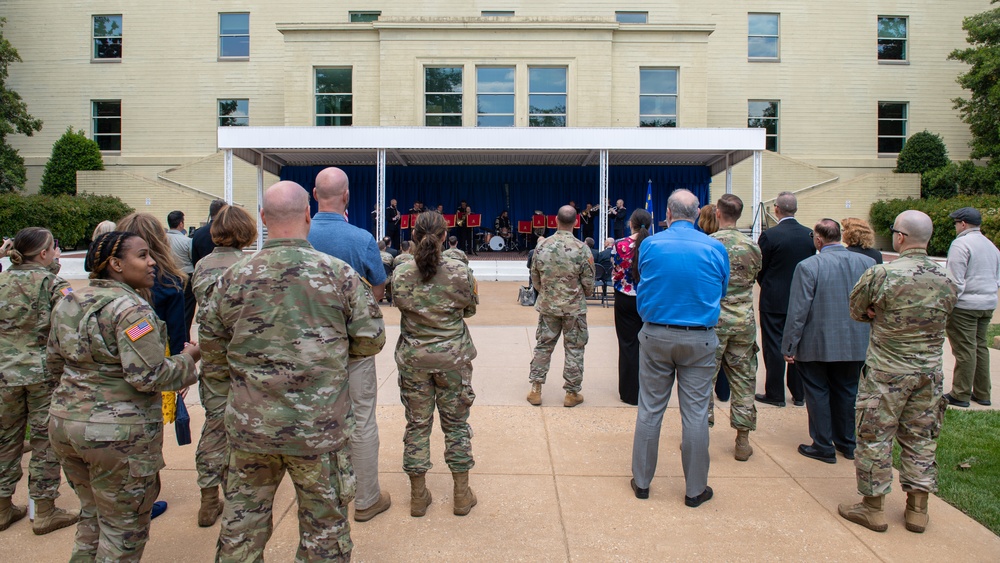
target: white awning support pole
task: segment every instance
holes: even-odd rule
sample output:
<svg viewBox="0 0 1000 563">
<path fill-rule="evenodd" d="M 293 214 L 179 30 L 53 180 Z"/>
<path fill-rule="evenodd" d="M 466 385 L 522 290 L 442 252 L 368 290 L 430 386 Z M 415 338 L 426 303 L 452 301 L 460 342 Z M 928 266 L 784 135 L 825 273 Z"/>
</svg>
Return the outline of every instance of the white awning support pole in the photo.
<svg viewBox="0 0 1000 563">
<path fill-rule="evenodd" d="M 753 180 L 752 205 L 751 209 L 754 210 L 753 215 L 755 218 L 752 225 L 752 239 L 756 242 L 761 232 L 761 224 L 763 217 L 756 218 L 756 212 L 760 207 L 762 199 L 762 151 L 756 150 L 753 154 Z"/>
<path fill-rule="evenodd" d="M 605 149 L 600 150 L 599 183 L 599 229 L 598 248 L 603 248 L 603 241 L 608 237 L 608 227 L 607 223 L 608 217 L 608 209 L 609 187 L 608 183 L 609 173 L 609 151 Z"/>
<path fill-rule="evenodd" d="M 263 154 L 258 153 L 257 174 L 257 211 L 256 215 L 257 229 L 257 249 L 260 250 L 262 248 L 264 240 L 263 236 L 264 228 L 262 217 L 260 212 L 262 207 L 264 185 L 264 158 Z"/>
<path fill-rule="evenodd" d="M 223 198 L 227 204 L 232 205 L 233 201 L 233 149 L 226 149 L 224 152 L 224 191 Z"/>
<path fill-rule="evenodd" d="M 726 194 L 732 194 L 732 172 L 731 153 L 726 153 Z"/>
<path fill-rule="evenodd" d="M 378 149 L 377 154 L 376 210 L 375 216 L 376 226 L 376 239 L 381 240 L 385 235 L 384 213 L 386 208 L 385 200 L 386 182 L 386 149 Z"/>
</svg>

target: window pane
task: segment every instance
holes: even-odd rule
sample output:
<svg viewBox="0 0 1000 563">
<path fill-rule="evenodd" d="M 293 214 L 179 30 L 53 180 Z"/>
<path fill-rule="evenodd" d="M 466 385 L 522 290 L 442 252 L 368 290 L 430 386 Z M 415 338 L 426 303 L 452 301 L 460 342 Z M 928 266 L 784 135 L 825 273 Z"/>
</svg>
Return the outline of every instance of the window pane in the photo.
<svg viewBox="0 0 1000 563">
<path fill-rule="evenodd" d="M 477 112 L 483 114 L 497 113 L 510 114 L 514 113 L 514 95 L 498 95 L 492 94 L 490 95 L 478 95 Z"/>
<path fill-rule="evenodd" d="M 878 38 L 892 38 L 905 39 L 907 36 L 906 30 L 907 18 L 899 17 L 880 17 L 878 20 Z"/>
<path fill-rule="evenodd" d="M 316 98 L 316 114 L 352 114 L 352 95 L 318 95 Z"/>
<path fill-rule="evenodd" d="M 219 116 L 248 117 L 248 99 L 229 99 L 227 100 L 219 100 Z"/>
<path fill-rule="evenodd" d="M 122 39 L 118 38 L 108 38 L 104 39 L 94 39 L 94 58 L 99 59 L 107 59 L 122 58 Z"/>
<path fill-rule="evenodd" d="M 905 120 L 880 120 L 878 124 L 878 134 L 881 136 L 901 136 L 905 135 Z"/>
<path fill-rule="evenodd" d="M 777 117 L 777 103 L 765 101 L 752 101 L 748 103 L 748 113 L 749 117 Z"/>
<path fill-rule="evenodd" d="M 120 135 L 111 135 L 107 136 L 103 135 L 95 135 L 94 140 L 98 145 L 101 151 L 121 151 L 121 139 Z"/>
<path fill-rule="evenodd" d="M 351 93 L 351 69 L 342 69 L 316 69 L 316 93 Z"/>
<path fill-rule="evenodd" d="M 425 92 L 430 93 L 441 93 L 445 92 L 462 93 L 462 79 L 463 69 L 460 67 L 455 67 L 439 68 L 429 67 L 425 69 Z"/>
<path fill-rule="evenodd" d="M 878 42 L 878 59 L 887 60 L 905 60 L 905 41 L 901 40 L 886 40 L 880 39 Z"/>
<path fill-rule="evenodd" d="M 676 97 L 672 96 L 640 96 L 640 114 L 645 115 L 676 115 Z"/>
<path fill-rule="evenodd" d="M 477 126 L 486 127 L 514 127 L 514 115 L 479 115 L 477 121 Z"/>
<path fill-rule="evenodd" d="M 566 113 L 566 95 L 529 95 L 529 114 L 548 113 Z"/>
<path fill-rule="evenodd" d="M 748 35 L 766 35 L 777 36 L 779 29 L 779 17 L 775 14 L 748 14 Z"/>
<path fill-rule="evenodd" d="M 94 118 L 94 134 L 121 134 L 121 119 L 117 117 L 113 118 Z"/>
<path fill-rule="evenodd" d="M 566 117 L 562 115 L 533 115 L 529 117 L 529 127 L 566 127 Z"/>
<path fill-rule="evenodd" d="M 93 16 L 93 37 L 122 37 L 122 15 L 106 15 L 104 16 Z"/>
<path fill-rule="evenodd" d="M 774 152 L 778 152 L 778 140 L 776 136 L 767 136 L 766 140 L 766 144 L 765 149 Z"/>
<path fill-rule="evenodd" d="M 648 12 L 616 12 L 616 21 L 619 23 L 647 23 Z"/>
<path fill-rule="evenodd" d="M 428 126 L 454 126 L 458 127 L 462 126 L 462 116 L 426 116 L 425 124 Z"/>
<path fill-rule="evenodd" d="M 880 119 L 891 118 L 906 118 L 906 104 L 902 103 L 879 103 L 878 116 Z"/>
<path fill-rule="evenodd" d="M 904 138 L 878 138 L 878 153 L 898 153 L 902 150 L 904 142 Z"/>
<path fill-rule="evenodd" d="M 514 93 L 514 67 L 508 67 L 498 68 L 482 67 L 477 69 L 477 88 L 479 93 Z"/>
<path fill-rule="evenodd" d="M 676 127 L 676 118 L 664 118 L 660 117 L 656 118 L 650 117 L 642 117 L 640 120 L 640 127 Z"/>
<path fill-rule="evenodd" d="M 752 58 L 778 58 L 778 39 L 773 37 L 748 37 L 748 56 Z"/>
<path fill-rule="evenodd" d="M 220 38 L 220 55 L 223 57 L 249 57 L 250 52 L 249 41 L 249 36 L 228 36 Z"/>
<path fill-rule="evenodd" d="M 350 22 L 357 23 L 364 23 L 377 21 L 380 15 L 380 12 L 350 12 Z"/>
<path fill-rule="evenodd" d="M 640 69 L 640 94 L 677 94 L 677 71 L 672 69 Z"/>
<path fill-rule="evenodd" d="M 220 117 L 219 124 L 221 126 L 249 126 L 249 119 L 246 117 Z"/>
<path fill-rule="evenodd" d="M 529 68 L 529 88 L 531 93 L 566 93 L 566 68 Z"/>
<path fill-rule="evenodd" d="M 107 101 L 103 102 L 93 102 L 93 110 L 94 116 L 101 117 L 120 117 L 121 113 L 121 101 Z"/>
<path fill-rule="evenodd" d="M 233 13 L 231 14 L 220 14 L 220 34 L 225 35 L 240 34 L 249 35 L 249 13 Z"/>
<path fill-rule="evenodd" d="M 425 113 L 456 113 L 460 114 L 462 111 L 462 99 L 460 95 L 426 94 Z"/>
<path fill-rule="evenodd" d="M 352 126 L 352 116 L 348 115 L 349 116 L 317 116 L 316 121 L 317 126 Z"/>
</svg>

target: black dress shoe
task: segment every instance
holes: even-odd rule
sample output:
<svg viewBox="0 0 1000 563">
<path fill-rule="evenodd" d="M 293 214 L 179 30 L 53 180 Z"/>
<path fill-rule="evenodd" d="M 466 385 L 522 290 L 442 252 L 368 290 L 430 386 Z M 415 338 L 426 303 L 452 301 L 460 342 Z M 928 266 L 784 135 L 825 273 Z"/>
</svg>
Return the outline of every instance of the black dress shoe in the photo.
<svg viewBox="0 0 1000 563">
<path fill-rule="evenodd" d="M 948 402 L 950 406 L 965 407 L 965 408 L 970 407 L 970 401 L 961 401 L 956 399 L 949 394 L 945 393 L 944 397 Z"/>
<path fill-rule="evenodd" d="M 824 462 L 830 464 L 836 464 L 836 458 L 835 454 L 825 455 L 811 445 L 802 444 L 798 446 L 798 453 L 806 457 Z"/>
<path fill-rule="evenodd" d="M 778 400 L 769 398 L 764 394 L 755 394 L 755 401 L 763 403 L 768 404 L 779 407 L 785 407 L 786 404 L 784 400 Z"/>
<path fill-rule="evenodd" d="M 805 404 L 804 399 L 793 399 L 793 405 L 797 407 L 801 407 L 805 406 Z"/>
<path fill-rule="evenodd" d="M 639 488 L 635 482 L 633 478 L 630 482 L 630 485 L 637 499 L 649 499 L 649 488 Z"/>
<path fill-rule="evenodd" d="M 972 397 L 972 401 L 980 405 L 985 406 L 991 406 L 992 402 L 988 399 L 982 400 Z"/>
<path fill-rule="evenodd" d="M 695 497 L 689 497 L 685 496 L 685 502 L 686 506 L 691 507 L 697 507 L 699 506 L 713 497 L 713 490 L 707 485 L 705 489 L 702 493 Z"/>
<path fill-rule="evenodd" d="M 855 460 L 854 452 L 853 450 L 849 450 L 845 448 L 836 447 L 836 450 L 842 454 L 846 459 L 851 460 Z"/>
</svg>

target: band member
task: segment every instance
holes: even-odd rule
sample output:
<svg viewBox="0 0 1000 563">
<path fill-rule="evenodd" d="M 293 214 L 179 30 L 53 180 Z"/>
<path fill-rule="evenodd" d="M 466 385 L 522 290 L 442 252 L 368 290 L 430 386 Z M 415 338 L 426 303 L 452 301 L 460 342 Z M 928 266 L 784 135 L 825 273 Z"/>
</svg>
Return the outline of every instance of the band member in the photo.
<svg viewBox="0 0 1000 563">
<path fill-rule="evenodd" d="M 467 234 L 466 239 L 469 245 L 471 255 L 478 255 L 478 252 L 475 246 L 474 241 L 475 228 L 468 225 L 468 217 L 473 214 L 473 212 L 470 206 L 466 206 L 466 220 L 467 225 L 465 230 Z"/>
<path fill-rule="evenodd" d="M 472 244 L 471 229 L 467 228 L 468 218 L 468 209 L 467 202 L 463 200 L 459 204 L 455 214 L 455 223 L 456 233 L 458 240 L 458 248 L 467 254 L 472 253 Z"/>
<path fill-rule="evenodd" d="M 499 236 L 504 240 L 505 246 L 509 248 L 512 247 L 513 232 L 511 226 L 511 221 L 508 215 L 508 211 L 504 210 L 495 220 L 494 225 L 494 236 Z"/>
<path fill-rule="evenodd" d="M 623 199 L 618 199 L 614 207 L 609 207 L 608 214 L 608 221 L 613 227 L 613 235 L 616 240 L 620 239 L 624 237 L 625 225 L 626 220 L 628 217 L 626 208 L 625 208 Z"/>
<path fill-rule="evenodd" d="M 390 204 L 385 211 L 384 219 L 386 222 L 386 236 L 390 237 L 392 241 L 392 246 L 398 248 L 400 240 L 400 226 L 401 214 L 397 207 L 397 199 L 391 199 Z"/>
<path fill-rule="evenodd" d="M 411 208 L 408 213 L 412 215 L 417 215 L 424 212 L 425 210 L 423 207 L 423 202 L 416 200 Z"/>
<path fill-rule="evenodd" d="M 580 214 L 582 236 L 584 239 L 589 238 L 593 238 L 595 225 L 594 216 L 596 210 L 591 203 L 587 203 L 584 209 Z"/>
<path fill-rule="evenodd" d="M 529 241 L 528 248 L 535 248 L 538 239 L 545 236 L 546 232 L 545 223 L 545 217 L 542 211 L 536 209 L 533 216 L 532 221 L 533 228 L 532 229 L 531 238 Z M 542 216 L 541 227 L 534 227 L 537 216 Z"/>
</svg>

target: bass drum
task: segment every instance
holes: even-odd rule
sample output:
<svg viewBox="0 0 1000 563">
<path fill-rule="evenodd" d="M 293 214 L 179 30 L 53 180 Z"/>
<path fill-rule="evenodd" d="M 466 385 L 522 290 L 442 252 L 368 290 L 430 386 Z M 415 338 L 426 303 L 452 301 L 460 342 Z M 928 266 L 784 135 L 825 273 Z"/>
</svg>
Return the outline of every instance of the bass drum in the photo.
<svg viewBox="0 0 1000 563">
<path fill-rule="evenodd" d="M 505 246 L 505 242 L 503 238 L 499 236 L 494 236 L 490 238 L 489 243 L 491 250 L 496 251 L 502 251 Z"/>
</svg>

